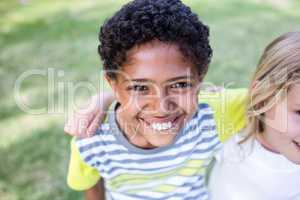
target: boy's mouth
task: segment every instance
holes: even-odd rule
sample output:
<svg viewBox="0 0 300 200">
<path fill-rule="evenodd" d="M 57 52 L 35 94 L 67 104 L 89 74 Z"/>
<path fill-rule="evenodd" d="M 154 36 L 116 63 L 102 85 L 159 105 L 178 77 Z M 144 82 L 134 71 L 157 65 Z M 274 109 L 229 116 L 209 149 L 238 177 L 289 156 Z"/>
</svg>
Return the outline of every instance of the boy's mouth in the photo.
<svg viewBox="0 0 300 200">
<path fill-rule="evenodd" d="M 178 114 L 180 115 L 176 115 L 165 117 L 156 117 L 149 119 L 139 118 L 140 120 L 153 130 L 156 131 L 165 131 L 176 130 L 179 126 L 181 119 L 185 116 L 182 114 Z"/>
</svg>

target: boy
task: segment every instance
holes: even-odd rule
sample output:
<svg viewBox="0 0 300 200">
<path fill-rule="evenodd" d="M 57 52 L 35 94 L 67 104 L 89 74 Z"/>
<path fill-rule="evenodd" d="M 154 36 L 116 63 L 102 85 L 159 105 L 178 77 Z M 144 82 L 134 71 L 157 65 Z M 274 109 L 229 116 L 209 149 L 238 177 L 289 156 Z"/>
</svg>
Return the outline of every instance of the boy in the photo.
<svg viewBox="0 0 300 200">
<path fill-rule="evenodd" d="M 179 0 L 136 0 L 127 4 L 103 25 L 100 32 L 100 38 L 99 53 L 103 61 L 106 78 L 115 94 L 117 102 L 113 107 L 113 112 L 108 115 L 108 127 L 99 130 L 95 136 L 89 138 L 73 140 L 68 183 L 73 189 L 86 190 L 87 199 L 98 199 L 104 196 L 104 189 L 100 190 L 98 183 L 103 179 L 106 197 L 112 199 L 208 199 L 208 194 L 204 182 L 204 173 L 213 153 L 220 145 L 215 129 L 215 125 L 212 113 L 208 105 L 204 104 L 197 105 L 197 98 L 201 81 L 207 70 L 212 53 L 208 39 L 208 28 L 202 24 L 194 13 Z"/>
</svg>

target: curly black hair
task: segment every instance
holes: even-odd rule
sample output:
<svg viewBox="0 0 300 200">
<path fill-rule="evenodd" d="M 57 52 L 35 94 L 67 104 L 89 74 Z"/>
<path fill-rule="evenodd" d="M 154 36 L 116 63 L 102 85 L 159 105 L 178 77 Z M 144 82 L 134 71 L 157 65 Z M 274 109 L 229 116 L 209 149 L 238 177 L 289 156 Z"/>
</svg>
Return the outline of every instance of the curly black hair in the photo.
<svg viewBox="0 0 300 200">
<path fill-rule="evenodd" d="M 200 21 L 195 13 L 193 13 L 189 7 L 185 5 L 179 0 L 133 0 L 125 5 L 109 19 L 108 19 L 100 29 L 99 37 L 100 43 L 98 47 L 98 51 L 103 61 L 104 70 L 108 70 L 107 75 L 111 78 L 116 78 L 116 75 L 112 71 L 119 69 L 126 60 L 126 53 L 133 47 L 150 41 L 156 39 L 163 42 L 176 44 L 183 55 L 195 65 L 200 75 L 205 75 L 212 56 L 212 50 L 209 43 L 209 28 Z"/>
</svg>

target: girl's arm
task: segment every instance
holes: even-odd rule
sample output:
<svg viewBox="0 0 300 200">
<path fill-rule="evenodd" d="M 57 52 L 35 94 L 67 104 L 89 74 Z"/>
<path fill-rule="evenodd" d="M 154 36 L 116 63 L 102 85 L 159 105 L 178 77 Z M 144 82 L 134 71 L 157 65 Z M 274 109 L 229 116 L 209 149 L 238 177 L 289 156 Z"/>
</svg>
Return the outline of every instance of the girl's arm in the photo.
<svg viewBox="0 0 300 200">
<path fill-rule="evenodd" d="M 85 200 L 105 200 L 105 191 L 103 181 L 101 178 L 98 183 L 96 185 L 89 189 L 85 191 Z"/>
<path fill-rule="evenodd" d="M 83 108 L 74 112 L 65 125 L 64 130 L 67 134 L 74 136 L 81 137 L 86 137 L 94 135 L 101 122 L 102 122 L 106 115 L 107 114 L 105 114 L 111 104 L 115 99 L 115 98 L 112 92 L 108 91 L 109 92 L 102 92 L 92 97 L 89 104 Z"/>
</svg>

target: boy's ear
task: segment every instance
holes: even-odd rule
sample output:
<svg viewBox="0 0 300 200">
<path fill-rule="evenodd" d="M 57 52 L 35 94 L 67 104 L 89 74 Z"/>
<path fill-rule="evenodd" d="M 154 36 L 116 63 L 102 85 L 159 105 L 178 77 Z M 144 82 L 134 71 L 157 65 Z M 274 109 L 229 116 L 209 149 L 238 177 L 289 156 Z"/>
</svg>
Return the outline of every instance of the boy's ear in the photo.
<svg viewBox="0 0 300 200">
<path fill-rule="evenodd" d="M 110 77 L 107 75 L 104 76 L 106 80 L 109 84 L 112 89 L 112 90 L 117 101 L 119 101 L 119 97 L 117 87 L 117 81 L 116 77 L 115 79 Z"/>
<path fill-rule="evenodd" d="M 114 79 L 113 79 L 106 74 L 104 75 L 106 76 L 104 76 L 106 80 L 107 81 L 114 92 L 116 91 L 116 81 L 118 80 Z"/>
</svg>

